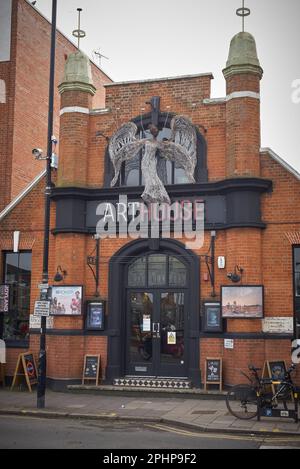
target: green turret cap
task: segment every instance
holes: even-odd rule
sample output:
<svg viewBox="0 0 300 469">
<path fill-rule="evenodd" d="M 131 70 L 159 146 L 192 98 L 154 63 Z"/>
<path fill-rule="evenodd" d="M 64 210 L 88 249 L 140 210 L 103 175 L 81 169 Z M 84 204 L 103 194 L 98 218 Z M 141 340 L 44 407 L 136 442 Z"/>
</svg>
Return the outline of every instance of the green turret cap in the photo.
<svg viewBox="0 0 300 469">
<path fill-rule="evenodd" d="M 235 74 L 246 73 L 250 73 L 259 75 L 261 79 L 263 74 L 263 70 L 260 65 L 257 53 L 256 45 L 254 37 L 248 32 L 240 32 L 232 38 L 230 45 L 228 60 L 227 59 L 226 67 L 223 71 L 225 78 Z"/>
<path fill-rule="evenodd" d="M 62 93 L 65 91 L 80 91 L 87 92 L 93 95 L 95 94 L 96 89 L 93 84 L 92 77 L 91 66 L 89 58 L 81 51 L 78 51 L 69 55 L 65 64 L 64 74 L 62 83 L 59 86 L 59 92 Z"/>
</svg>

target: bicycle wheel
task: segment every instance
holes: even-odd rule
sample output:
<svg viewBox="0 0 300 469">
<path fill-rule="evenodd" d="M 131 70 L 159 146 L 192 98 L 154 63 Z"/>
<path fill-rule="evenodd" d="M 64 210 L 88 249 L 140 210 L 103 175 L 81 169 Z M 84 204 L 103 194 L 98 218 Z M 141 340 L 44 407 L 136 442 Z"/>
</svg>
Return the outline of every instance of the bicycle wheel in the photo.
<svg viewBox="0 0 300 469">
<path fill-rule="evenodd" d="M 240 419 L 249 419 L 254 418 L 257 414 L 257 397 L 254 388 L 249 385 L 245 384 L 241 384 L 232 387 L 232 389 L 228 393 L 226 397 L 226 404 L 227 408 L 232 415 Z"/>
</svg>

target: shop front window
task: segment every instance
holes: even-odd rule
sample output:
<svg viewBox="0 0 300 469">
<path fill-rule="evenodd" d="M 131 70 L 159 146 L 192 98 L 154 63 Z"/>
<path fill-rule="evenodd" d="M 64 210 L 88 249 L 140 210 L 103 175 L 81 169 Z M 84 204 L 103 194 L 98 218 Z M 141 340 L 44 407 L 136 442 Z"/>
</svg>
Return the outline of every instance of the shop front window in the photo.
<svg viewBox="0 0 300 469">
<path fill-rule="evenodd" d="M 300 246 L 295 246 L 294 249 L 294 261 L 293 270 L 294 292 L 294 298 L 295 314 L 296 320 L 297 334 L 297 338 L 299 338 L 300 336 Z"/>
<path fill-rule="evenodd" d="M 300 247 L 298 247 L 294 249 L 294 275 L 295 289 L 295 293 L 296 297 L 300 297 Z"/>
<path fill-rule="evenodd" d="M 3 283 L 9 286 L 9 311 L 3 315 L 2 335 L 4 340 L 13 340 L 17 341 L 21 340 L 25 340 L 29 338 L 29 325 L 30 303 L 31 268 L 31 263 L 32 257 L 31 252 L 25 252 L 13 253 L 9 252 L 4 254 Z"/>
</svg>

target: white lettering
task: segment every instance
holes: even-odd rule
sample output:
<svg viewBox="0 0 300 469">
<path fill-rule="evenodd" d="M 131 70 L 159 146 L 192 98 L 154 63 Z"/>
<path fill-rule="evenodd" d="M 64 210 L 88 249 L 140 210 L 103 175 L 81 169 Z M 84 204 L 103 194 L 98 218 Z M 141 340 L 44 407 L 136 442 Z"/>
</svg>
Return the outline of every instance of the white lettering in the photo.
<svg viewBox="0 0 300 469">
<path fill-rule="evenodd" d="M 295 104 L 299 104 L 300 102 L 300 79 L 295 79 L 292 83 L 292 88 L 296 88 L 295 89 L 292 94 L 291 99 L 292 97 L 292 102 Z"/>
</svg>

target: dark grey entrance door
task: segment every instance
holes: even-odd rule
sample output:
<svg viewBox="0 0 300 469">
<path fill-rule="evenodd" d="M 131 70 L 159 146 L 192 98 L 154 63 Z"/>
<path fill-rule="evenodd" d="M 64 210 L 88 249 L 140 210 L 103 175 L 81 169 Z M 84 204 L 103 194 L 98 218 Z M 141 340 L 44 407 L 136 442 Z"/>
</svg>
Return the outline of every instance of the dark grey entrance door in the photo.
<svg viewBox="0 0 300 469">
<path fill-rule="evenodd" d="M 145 291 L 137 290 L 128 292 L 127 327 L 127 349 L 126 354 L 127 370 L 126 374 L 130 375 L 147 376 L 155 376 L 184 377 L 187 375 L 186 366 L 186 359 L 188 346 L 185 323 L 186 323 L 185 292 L 181 290 L 173 290 L 165 291 L 160 290 Z"/>
<path fill-rule="evenodd" d="M 147 240 L 137 240 L 121 248 L 110 261 L 109 279 L 108 354 L 107 379 L 109 383 L 126 375 L 145 376 L 161 376 L 188 377 L 197 387 L 200 383 L 199 356 L 199 299 L 200 271 L 199 258 L 192 251 L 185 249 L 183 244 L 175 240 L 160 239 L 156 244 Z"/>
</svg>

